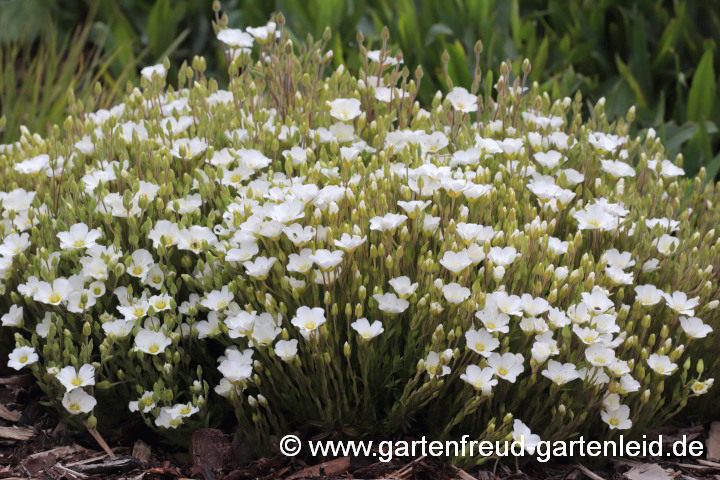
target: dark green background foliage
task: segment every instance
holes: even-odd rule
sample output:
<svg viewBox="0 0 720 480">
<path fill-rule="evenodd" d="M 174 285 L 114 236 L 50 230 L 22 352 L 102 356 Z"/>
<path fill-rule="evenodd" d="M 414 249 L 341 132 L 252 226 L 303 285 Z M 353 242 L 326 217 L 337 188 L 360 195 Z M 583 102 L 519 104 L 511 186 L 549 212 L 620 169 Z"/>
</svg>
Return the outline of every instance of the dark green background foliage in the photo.
<svg viewBox="0 0 720 480">
<path fill-rule="evenodd" d="M 510 59 L 515 75 L 526 56 L 532 63 L 532 78 L 555 97 L 571 96 L 579 89 L 589 104 L 604 96 L 609 117 L 624 115 L 632 104 L 637 107 L 638 128 L 655 128 L 666 144 L 670 158 L 682 151 L 686 171 L 691 175 L 704 165 L 713 179 L 720 169 L 720 102 L 717 97 L 716 79 L 720 63 L 716 50 L 720 39 L 720 0 L 425 0 L 224 0 L 223 6 L 232 27 L 262 26 L 275 12 L 283 12 L 293 36 L 303 40 L 309 33 L 318 39 L 327 25 L 334 31 L 330 46 L 334 51 L 336 64 L 344 62 L 353 70 L 361 65 L 355 37 L 360 30 L 373 48 L 380 48 L 379 32 L 388 25 L 393 49 L 400 48 L 411 71 L 420 64 L 426 73 L 421 85 L 420 99 L 428 104 L 437 89 L 448 89 L 443 80 L 441 56 L 446 49 L 450 55 L 449 73 L 454 84 L 470 87 L 475 63 L 474 44 L 479 38 L 485 46 L 480 60 L 484 75 L 498 68 L 501 61 Z M 134 80 L 141 66 L 157 63 L 166 55 L 172 60 L 171 82 L 178 65 L 196 55 L 205 55 L 209 71 L 222 81 L 226 67 L 221 46 L 213 35 L 211 0 L 0 0 L 0 103 L 9 123 L 0 140 L 5 143 L 18 137 L 20 123 L 39 131 L 64 118 L 64 92 L 72 85 L 81 97 L 89 92 L 94 79 L 110 86 L 104 101 L 109 104 L 128 78 Z"/>
</svg>

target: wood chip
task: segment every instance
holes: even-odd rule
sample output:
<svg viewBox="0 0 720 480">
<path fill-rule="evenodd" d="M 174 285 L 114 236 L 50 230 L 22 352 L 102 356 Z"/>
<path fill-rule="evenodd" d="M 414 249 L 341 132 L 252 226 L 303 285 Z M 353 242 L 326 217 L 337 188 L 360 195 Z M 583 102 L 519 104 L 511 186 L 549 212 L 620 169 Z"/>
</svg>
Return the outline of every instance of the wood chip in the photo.
<svg viewBox="0 0 720 480">
<path fill-rule="evenodd" d="M 576 468 L 576 469 L 582 473 L 584 475 L 592 480 L 605 480 L 604 478 L 596 474 L 583 465 L 577 463 Z"/>
<path fill-rule="evenodd" d="M 32 428 L 18 427 L 0 427 L 0 438 L 5 439 L 20 441 L 27 441 L 31 439 L 35 436 L 35 432 Z"/>
<path fill-rule="evenodd" d="M 624 473 L 624 477 L 630 480 L 672 480 L 675 476 L 674 471 L 665 469 L 658 464 L 650 463 L 644 463 L 636 466 L 627 472 Z"/>
<path fill-rule="evenodd" d="M 151 453 L 151 447 L 147 444 L 141 440 L 137 440 L 134 445 L 132 451 L 132 456 L 142 462 L 142 463 L 149 464 L 152 458 Z"/>
<path fill-rule="evenodd" d="M 707 456 L 708 460 L 715 461 L 720 460 L 720 422 L 713 422 L 710 427 L 706 446 L 707 448 Z"/>
<path fill-rule="evenodd" d="M 9 386 L 24 386 L 31 385 L 34 381 L 33 375 L 29 374 L 23 374 L 7 377 L 0 377 L 0 385 Z"/>
<path fill-rule="evenodd" d="M 285 480 L 297 480 L 310 477 L 323 476 L 331 477 L 338 476 L 348 471 L 351 464 L 350 457 L 343 457 L 325 462 L 321 464 L 308 467 L 290 476 Z"/>
<path fill-rule="evenodd" d="M 8 408 L 1 404 L 0 405 L 0 418 L 14 423 L 19 421 L 21 417 L 21 413 L 9 410 Z"/>
<path fill-rule="evenodd" d="M 457 467 L 453 467 L 457 480 L 478 480 L 474 477 L 462 469 Z"/>
</svg>

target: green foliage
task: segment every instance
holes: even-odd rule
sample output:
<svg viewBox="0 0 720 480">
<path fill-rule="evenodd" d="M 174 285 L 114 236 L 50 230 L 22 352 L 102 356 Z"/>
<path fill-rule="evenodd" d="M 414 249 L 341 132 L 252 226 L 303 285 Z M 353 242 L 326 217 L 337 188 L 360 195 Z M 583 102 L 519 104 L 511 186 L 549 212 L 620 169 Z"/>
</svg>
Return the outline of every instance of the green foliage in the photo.
<svg viewBox="0 0 720 480">
<path fill-rule="evenodd" d="M 68 94 L 68 117 L 43 137 L 24 130 L 20 141 L 0 152 L 0 322 L 16 341 L 7 366 L 31 371 L 50 401 L 75 428 L 94 426 L 113 434 L 113 420 L 132 414 L 173 441 L 186 442 L 195 428 L 235 424 L 259 454 L 274 447 L 273 439 L 288 432 L 338 437 L 426 435 L 432 438 L 499 441 L 532 429 L 545 440 L 614 439 L 620 432 L 634 439 L 661 425 L 705 394 L 717 403 L 720 291 L 714 269 L 720 261 L 718 233 L 720 185 L 706 181 L 704 168 L 694 179 L 683 178 L 683 156 L 667 161 L 668 151 L 656 135 L 630 135 L 637 108 L 611 122 L 606 111 L 609 100 L 598 101 L 584 118 L 582 96 L 553 98 L 536 83 L 521 95 L 531 63 L 522 63 L 523 81 L 508 82 L 511 63 L 473 74 L 471 92 L 457 86 L 423 104 L 416 101 L 421 69 L 413 75 L 385 50 L 386 32 L 379 52 L 365 40 L 357 48 L 363 67 L 356 73 L 342 65 L 331 68 L 333 37 L 323 28 L 321 40 L 292 41 L 280 14 L 273 25 L 255 33 L 252 49 L 237 30 L 221 32 L 232 60 L 226 89 L 221 89 L 201 56 L 177 69 L 178 84 L 167 84 L 169 59 L 143 72 L 139 83 L 128 82 L 120 103 L 107 110 L 96 109 L 104 90 L 98 83 L 85 103 Z M 434 80 L 447 87 L 468 81 L 458 63 L 465 55 L 461 42 L 451 41 Z M 673 134 L 683 140 L 710 135 L 714 124 L 700 116 L 699 130 L 682 127 Z M 514 35 L 523 36 L 519 12 L 510 11 Z M 487 457 L 452 459 L 465 467 L 492 460 Z M 227 17 L 218 16 L 212 25 L 217 34 L 230 26 Z M 712 82 L 699 81 L 695 96 L 712 89 Z"/>
<path fill-rule="evenodd" d="M 88 23 L 59 44 L 56 32 L 52 29 L 33 46 L 13 43 L 0 46 L 0 103 L 6 122 L 5 128 L 0 130 L 0 143 L 8 143 L 17 139 L 22 125 L 34 132 L 44 133 L 49 126 L 63 122 L 70 99 L 68 93 L 73 93 L 80 100 L 86 100 L 91 93 L 93 84 L 101 79 L 107 86 L 104 95 L 96 100 L 99 107 L 108 106 L 122 94 L 123 82 L 133 71 L 136 65 L 130 62 L 116 77 L 108 75 L 110 66 L 119 53 L 107 51 L 102 44 L 94 46 L 89 43 L 91 27 Z"/>
</svg>

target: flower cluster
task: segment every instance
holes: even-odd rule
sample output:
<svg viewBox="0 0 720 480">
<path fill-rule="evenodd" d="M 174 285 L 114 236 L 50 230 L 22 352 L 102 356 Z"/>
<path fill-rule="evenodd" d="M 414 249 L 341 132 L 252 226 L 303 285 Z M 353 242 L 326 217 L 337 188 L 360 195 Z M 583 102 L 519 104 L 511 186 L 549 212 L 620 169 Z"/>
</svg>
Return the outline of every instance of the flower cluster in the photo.
<svg viewBox="0 0 720 480">
<path fill-rule="evenodd" d="M 329 34 L 293 46 L 281 16 L 264 28 L 228 29 L 226 16 L 214 22 L 218 39 L 226 47 L 229 77 L 227 91 L 205 76 L 203 58 L 180 67 L 178 88 L 164 85 L 168 64 L 143 69 L 141 82 L 114 109 L 93 111 L 94 103 L 71 99 L 70 116 L 46 138 L 28 133 L 0 153 L 0 261 L 2 326 L 16 335 L 8 366 L 30 369 L 57 407 L 95 426 L 97 411 L 130 410 L 149 425 L 169 434 L 224 420 L 230 404 L 243 431 L 262 450 L 272 434 L 308 427 L 393 435 L 420 429 L 441 438 L 469 432 L 478 439 L 526 438 L 526 446 L 592 432 L 593 438 L 610 437 L 621 429 L 637 436 L 682 410 L 691 398 L 711 391 L 715 364 L 707 372 L 702 359 L 716 348 L 719 246 L 717 232 L 719 191 L 711 181 L 683 178 L 682 157 L 669 161 L 653 130 L 638 138 L 629 135 L 634 112 L 609 125 L 600 101 L 584 123 L 582 96 L 553 100 L 535 84 L 525 86 L 531 68 L 527 60 L 517 78 L 505 62 L 495 83 L 489 74 L 482 93 L 479 66 L 471 91 L 456 86 L 423 108 L 414 100 L 423 70 L 410 74 L 399 52 L 391 53 L 385 33 L 379 50 L 369 50 L 358 36 L 365 67 L 353 75 L 343 67 L 330 71 Z"/>
</svg>

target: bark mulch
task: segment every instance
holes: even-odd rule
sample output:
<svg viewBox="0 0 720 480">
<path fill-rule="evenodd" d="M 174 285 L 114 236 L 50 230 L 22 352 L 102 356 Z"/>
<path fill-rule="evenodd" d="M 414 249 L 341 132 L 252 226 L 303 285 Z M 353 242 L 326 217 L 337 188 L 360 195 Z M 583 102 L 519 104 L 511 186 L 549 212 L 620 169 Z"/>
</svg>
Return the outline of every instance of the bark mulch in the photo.
<svg viewBox="0 0 720 480">
<path fill-rule="evenodd" d="M 116 480 L 179 480 L 186 479 L 223 480 L 422 480 L 525 480 L 546 479 L 569 480 L 667 480 L 720 479 L 720 421 L 706 429 L 701 425 L 680 429 L 668 429 L 662 432 L 666 440 L 683 438 L 704 440 L 706 447 L 706 459 L 673 458 L 615 459 L 600 469 L 591 469 L 581 464 L 537 464 L 520 466 L 503 463 L 488 463 L 482 469 L 464 471 L 438 459 L 422 457 L 379 462 L 377 458 L 344 458 L 322 459 L 277 457 L 254 459 L 238 437 L 213 429 L 199 430 L 193 435 L 189 451 L 173 449 L 150 439 L 127 433 L 109 446 L 98 432 L 74 433 L 49 409 L 40 404 L 41 394 L 30 375 L 0 376 L 0 480 L 24 479 L 65 480 L 101 479 Z"/>
</svg>

